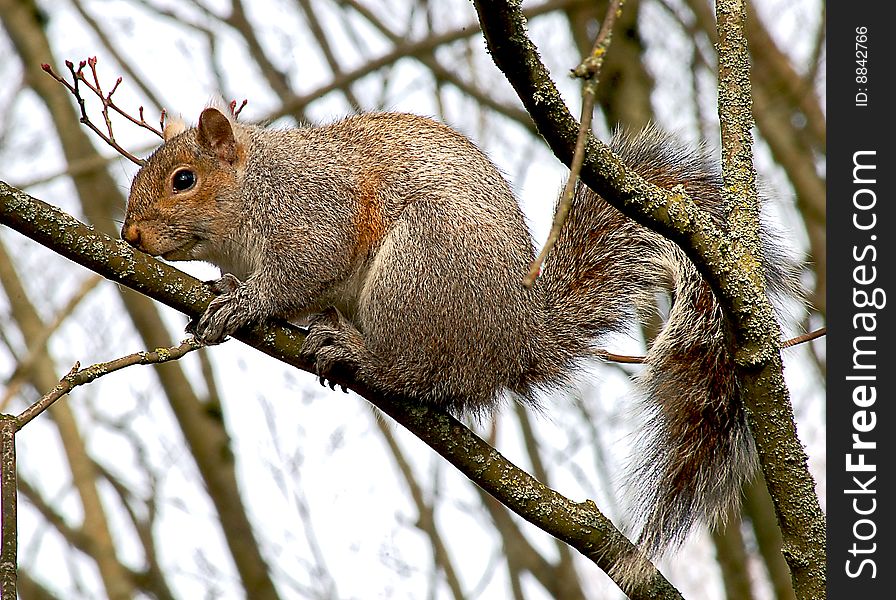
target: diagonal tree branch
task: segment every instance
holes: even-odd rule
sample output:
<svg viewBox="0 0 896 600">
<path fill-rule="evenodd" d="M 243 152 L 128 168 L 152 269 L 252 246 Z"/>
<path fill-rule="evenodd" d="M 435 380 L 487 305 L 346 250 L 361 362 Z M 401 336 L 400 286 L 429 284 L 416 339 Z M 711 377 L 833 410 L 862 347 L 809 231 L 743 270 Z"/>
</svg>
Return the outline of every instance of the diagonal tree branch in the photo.
<svg viewBox="0 0 896 600">
<path fill-rule="evenodd" d="M 548 533 L 569 544 L 606 572 L 622 557 L 638 556 L 637 550 L 590 501 L 574 502 L 544 485 L 509 461 L 455 418 L 435 407 L 401 398 L 387 398 L 356 382 L 335 381 L 350 388 L 411 431 L 478 485 L 522 517 Z M 172 267 L 135 250 L 122 241 L 113 239 L 80 222 L 58 209 L 0 182 L 0 222 L 85 267 L 193 317 L 199 316 L 214 296 L 204 283 Z M 281 361 L 312 373 L 314 367 L 298 354 L 305 336 L 300 328 L 287 324 L 266 323 L 237 333 L 236 338 Z M 617 582 L 630 598 L 681 598 L 678 592 L 652 565 L 646 563 L 647 576 L 640 582 Z"/>
</svg>

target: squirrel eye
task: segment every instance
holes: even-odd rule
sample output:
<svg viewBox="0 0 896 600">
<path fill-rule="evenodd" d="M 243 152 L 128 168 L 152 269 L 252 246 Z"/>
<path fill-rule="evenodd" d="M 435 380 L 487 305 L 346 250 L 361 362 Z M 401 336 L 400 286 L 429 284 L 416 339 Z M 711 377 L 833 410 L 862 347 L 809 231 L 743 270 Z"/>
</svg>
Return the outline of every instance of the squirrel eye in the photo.
<svg viewBox="0 0 896 600">
<path fill-rule="evenodd" d="M 193 187 L 196 182 L 196 177 L 193 171 L 186 169 L 180 169 L 173 174 L 172 181 L 172 187 L 177 192 L 183 192 Z"/>
</svg>

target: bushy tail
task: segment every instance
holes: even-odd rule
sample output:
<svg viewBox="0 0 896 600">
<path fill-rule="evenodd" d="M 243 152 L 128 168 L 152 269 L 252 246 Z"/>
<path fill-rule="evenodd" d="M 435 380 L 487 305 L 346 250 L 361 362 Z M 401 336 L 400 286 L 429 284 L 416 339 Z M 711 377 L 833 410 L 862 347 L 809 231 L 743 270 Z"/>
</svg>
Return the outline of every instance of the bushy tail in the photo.
<svg viewBox="0 0 896 600">
<path fill-rule="evenodd" d="M 630 490 L 639 503 L 640 546 L 652 556 L 681 541 L 695 521 L 714 522 L 737 503 L 743 482 L 755 471 L 755 448 L 748 428 L 733 361 L 731 331 L 710 288 L 679 246 L 628 219 L 583 185 L 578 188 L 565 226 L 545 266 L 539 283 L 551 322 L 547 328 L 555 354 L 550 365 L 541 365 L 537 372 L 561 372 L 577 359 L 588 355 L 601 334 L 627 329 L 634 318 L 655 307 L 657 293 L 667 293 L 671 303 L 667 322 L 648 350 L 645 370 L 638 379 L 647 412 L 641 428 Z M 700 153 L 686 152 L 658 131 L 649 129 L 635 136 L 618 135 L 611 145 L 624 161 L 650 182 L 665 188 L 679 185 L 724 228 L 726 213 L 722 200 L 720 176 Z M 795 273 L 770 241 L 762 259 L 769 287 L 773 292 L 792 291 Z"/>
</svg>

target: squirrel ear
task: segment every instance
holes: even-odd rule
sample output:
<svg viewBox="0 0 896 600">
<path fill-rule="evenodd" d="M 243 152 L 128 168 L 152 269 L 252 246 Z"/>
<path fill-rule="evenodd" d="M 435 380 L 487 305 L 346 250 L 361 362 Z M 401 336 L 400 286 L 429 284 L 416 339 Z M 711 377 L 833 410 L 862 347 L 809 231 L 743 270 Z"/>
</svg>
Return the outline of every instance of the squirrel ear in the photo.
<svg viewBox="0 0 896 600">
<path fill-rule="evenodd" d="M 203 110 L 200 116 L 198 126 L 198 140 L 201 145 L 211 151 L 223 160 L 232 163 L 237 160 L 237 145 L 230 120 L 218 109 L 209 107 Z"/>
</svg>

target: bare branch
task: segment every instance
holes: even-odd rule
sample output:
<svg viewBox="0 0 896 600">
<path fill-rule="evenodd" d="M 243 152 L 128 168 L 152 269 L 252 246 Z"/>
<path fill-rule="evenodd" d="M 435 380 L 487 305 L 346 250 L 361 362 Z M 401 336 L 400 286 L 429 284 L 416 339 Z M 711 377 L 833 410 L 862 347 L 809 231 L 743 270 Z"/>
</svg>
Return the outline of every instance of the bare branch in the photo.
<svg viewBox="0 0 896 600">
<path fill-rule="evenodd" d="M 826 335 L 826 326 L 819 329 L 785 341 L 781 343 L 782 348 L 787 348 L 813 340 Z"/>
<path fill-rule="evenodd" d="M 18 428 L 16 418 L 3 414 L 0 418 L 0 514 L 2 514 L 2 525 L 0 525 L 0 578 L 0 600 L 16 600 L 17 546 L 17 490 L 16 467 L 15 434 Z"/>
<path fill-rule="evenodd" d="M 140 352 L 82 369 L 77 362 L 69 373 L 59 381 L 57 386 L 15 417 L 8 415 L 0 415 L 0 487 L 0 504 L 2 515 L 2 545 L 0 549 L 0 600 L 16 600 L 17 538 L 17 485 L 15 451 L 15 436 L 18 431 L 77 386 L 89 383 L 104 375 L 138 364 L 159 364 L 180 358 L 186 354 L 203 346 L 193 339 L 189 338 L 178 346 L 146 352 Z"/>
<path fill-rule="evenodd" d="M 605 361 L 628 364 L 643 364 L 647 358 L 641 356 L 631 356 L 612 353 L 602 349 L 594 349 L 591 354 Z M 826 326 L 817 330 L 786 340 L 781 342 L 781 347 L 786 348 L 798 345 L 818 338 L 826 335 Z"/>
<path fill-rule="evenodd" d="M 235 119 L 238 118 L 243 108 L 247 105 L 248 101 L 247 99 L 243 99 L 241 103 L 237 107 L 237 100 L 232 100 L 229 104 L 229 108 L 231 113 Z"/>
<path fill-rule="evenodd" d="M 84 385 L 92 382 L 100 377 L 133 365 L 159 364 L 173 360 L 177 360 L 186 354 L 203 346 L 192 337 L 185 340 L 178 345 L 170 348 L 162 348 L 151 351 L 142 351 L 103 363 L 99 363 L 83 369 L 76 363 L 68 374 L 60 380 L 58 385 L 39 400 L 26 409 L 16 417 L 16 427 L 20 429 L 77 386 Z"/>
<path fill-rule="evenodd" d="M 520 516 L 544 531 L 571 545 L 585 557 L 606 571 L 623 557 L 642 561 L 644 580 L 636 584 L 620 583 L 624 591 L 634 598 L 681 598 L 680 594 L 615 527 L 591 501 L 575 502 L 542 484 L 508 460 L 443 409 L 404 398 L 383 396 L 361 383 L 334 376 L 335 383 L 352 389 L 400 423 L 482 488 Z M 88 268 L 195 317 L 203 312 L 214 296 L 205 284 L 180 271 L 84 225 L 65 213 L 0 182 L 0 222 Z M 313 374 L 315 367 L 300 353 L 304 332 L 290 324 L 266 322 L 236 332 L 234 337 L 279 360 Z"/>
<path fill-rule="evenodd" d="M 556 210 L 554 219 L 546 243 L 533 263 L 523 283 L 527 287 L 532 287 L 547 257 L 554 246 L 567 219 L 583 162 L 587 136 L 590 132 L 600 72 L 603 65 L 603 61 L 611 40 L 612 27 L 621 10 L 624 0 L 611 0 L 597 36 L 591 53 L 572 72 L 574 76 L 583 79 L 582 90 L 582 105 L 579 129 L 572 161 L 570 165 L 570 173 Z"/>
<path fill-rule="evenodd" d="M 98 136 L 122 155 L 138 165 L 142 165 L 144 161 L 138 158 L 122 147 L 115 139 L 111 119 L 109 113 L 110 109 L 134 124 L 150 131 L 161 138 L 164 138 L 161 129 L 164 129 L 165 111 L 161 112 L 160 129 L 157 129 L 145 121 L 143 106 L 139 107 L 139 118 L 134 117 L 117 105 L 112 97 L 123 79 L 119 76 L 108 93 L 103 92 L 96 66 L 97 62 L 96 57 L 91 57 L 84 61 L 80 61 L 76 70 L 73 61 L 66 60 L 65 63 L 72 76 L 72 83 L 68 82 L 65 78 L 56 73 L 48 63 L 42 63 L 41 68 L 58 82 L 62 84 L 76 99 L 80 110 L 80 122 L 88 127 Z M 79 89 L 83 83 L 100 101 L 102 105 L 101 113 L 104 121 L 106 132 L 102 131 L 90 118 L 87 112 L 86 102 Z M 89 66 L 93 82 L 89 81 L 84 73 L 85 66 Z"/>
</svg>

